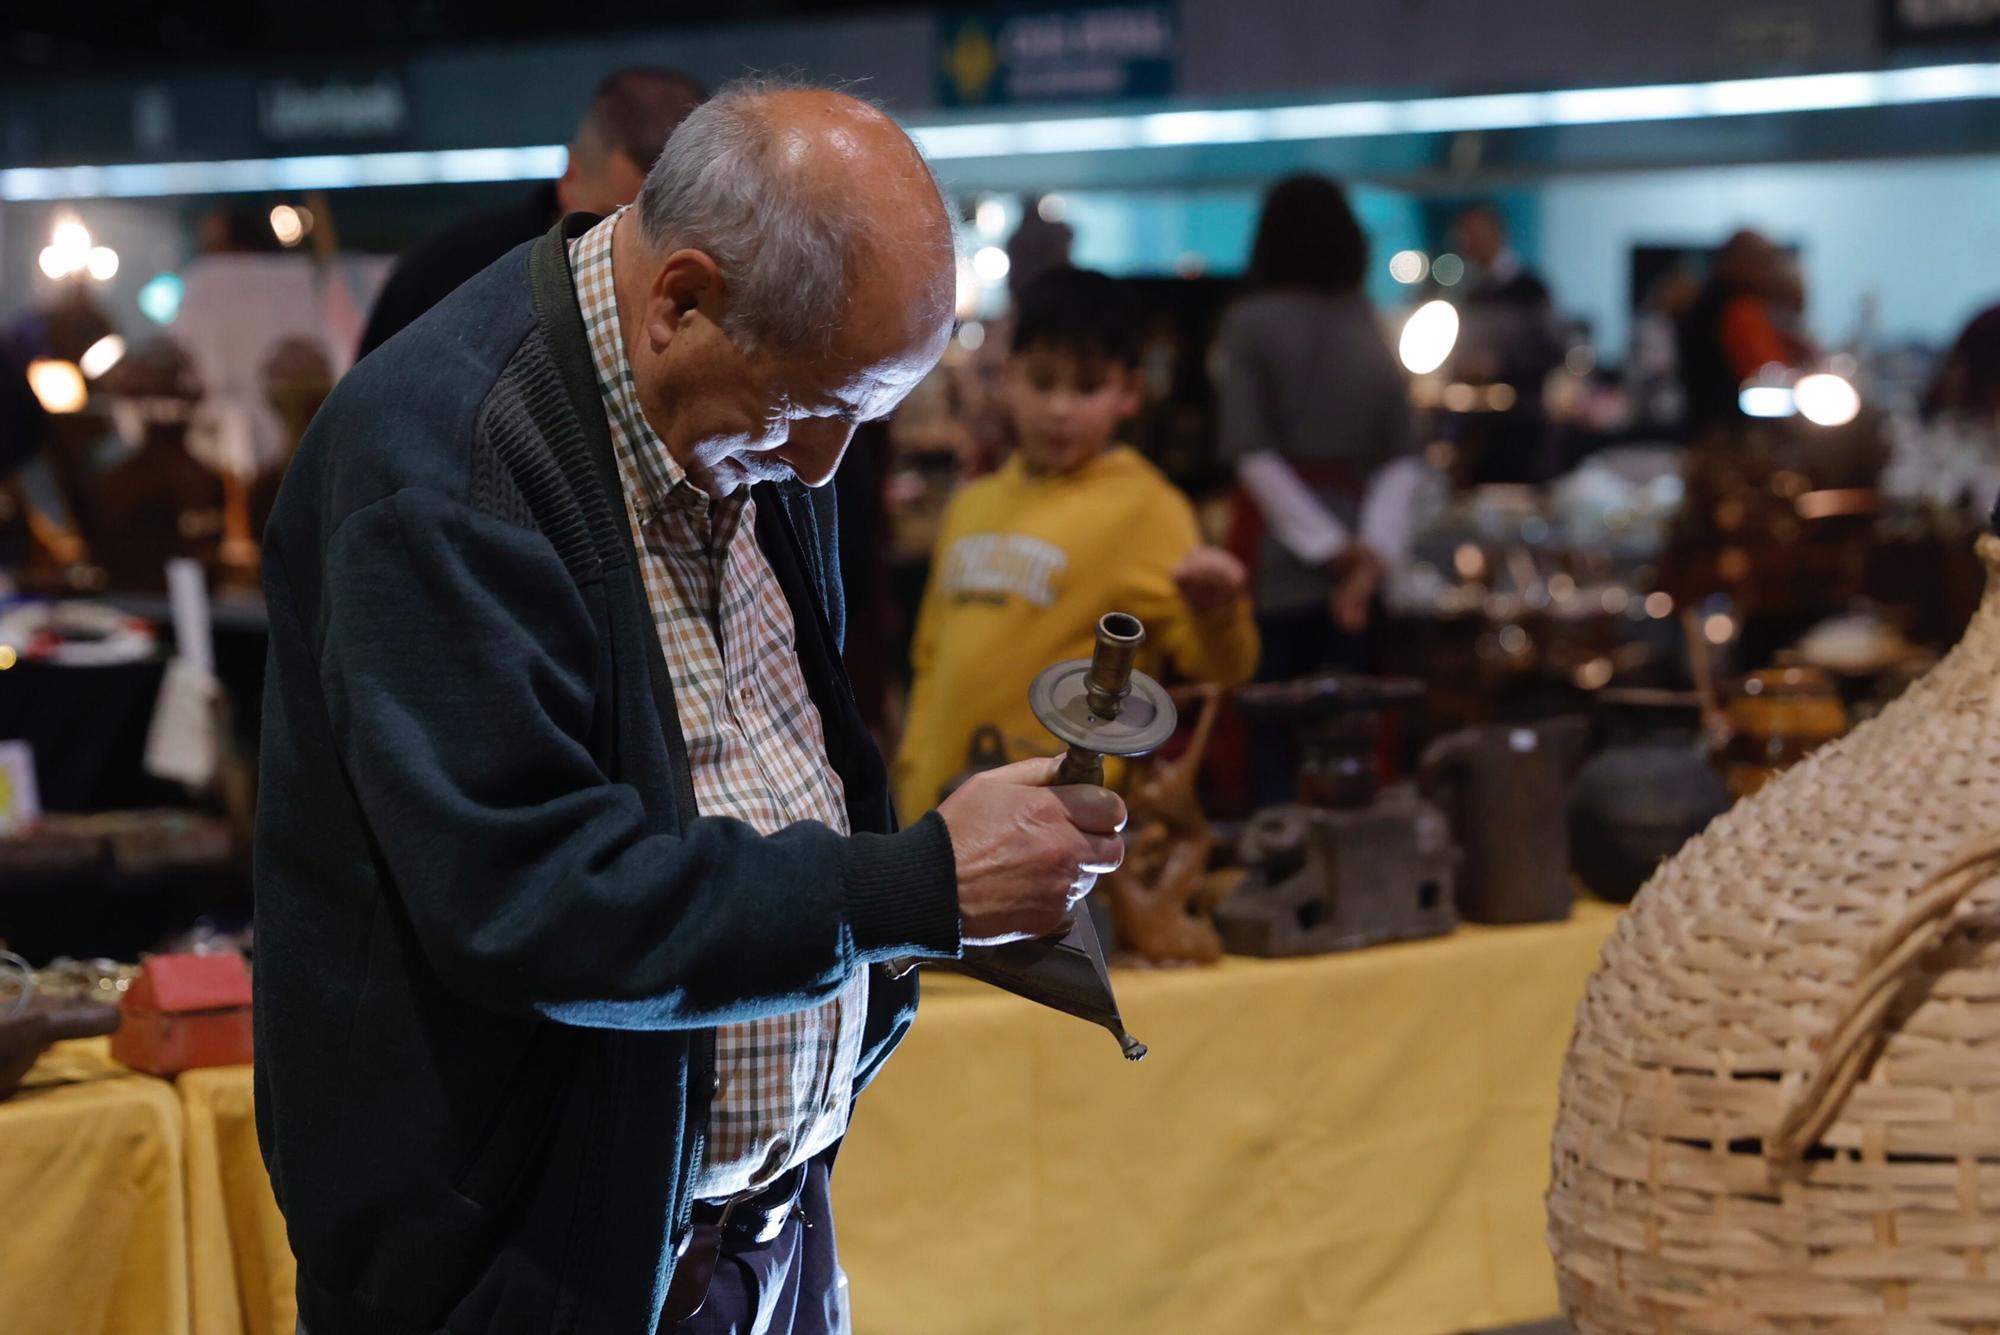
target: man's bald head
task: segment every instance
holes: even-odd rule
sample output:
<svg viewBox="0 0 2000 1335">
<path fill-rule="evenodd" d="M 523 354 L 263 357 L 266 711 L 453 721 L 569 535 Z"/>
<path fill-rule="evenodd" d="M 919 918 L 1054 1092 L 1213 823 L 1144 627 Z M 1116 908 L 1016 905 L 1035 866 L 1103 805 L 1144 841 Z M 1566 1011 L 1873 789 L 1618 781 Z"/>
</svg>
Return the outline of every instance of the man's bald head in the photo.
<svg viewBox="0 0 2000 1335">
<path fill-rule="evenodd" d="M 638 202 L 644 238 L 658 252 L 692 248 L 711 254 L 731 288 L 729 330 L 747 345 L 826 353 L 868 303 L 902 306 L 901 319 L 949 319 L 955 285 L 953 232 L 942 192 L 921 153 L 889 116 L 858 98 L 829 90 L 749 82 L 731 85 L 688 117 L 655 164 Z"/>
<path fill-rule="evenodd" d="M 816 486 L 831 478 L 858 422 L 884 417 L 934 368 L 950 336 L 956 291 L 952 223 L 936 180 L 914 144 L 885 114 L 855 97 L 820 89 L 738 84 L 725 90 L 682 123 L 649 174 L 634 217 L 627 214 L 614 236 L 614 283 L 639 403 L 669 453 L 713 496 L 748 483 L 794 478 Z"/>
</svg>

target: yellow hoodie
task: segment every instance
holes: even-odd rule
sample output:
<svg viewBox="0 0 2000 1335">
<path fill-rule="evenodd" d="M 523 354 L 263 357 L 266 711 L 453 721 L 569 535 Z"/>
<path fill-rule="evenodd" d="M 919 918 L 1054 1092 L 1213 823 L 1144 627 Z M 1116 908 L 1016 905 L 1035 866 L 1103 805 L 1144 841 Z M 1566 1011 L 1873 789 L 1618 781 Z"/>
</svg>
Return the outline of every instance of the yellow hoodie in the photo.
<svg viewBox="0 0 2000 1335">
<path fill-rule="evenodd" d="M 1183 602 L 1169 572 L 1202 541 L 1191 504 L 1151 463 L 1123 445 L 1111 447 L 1071 473 L 1053 477 L 1030 476 L 1017 453 L 997 471 L 960 489 L 946 510 L 911 649 L 914 678 L 903 741 L 892 774 L 899 817 L 907 823 L 936 805 L 941 788 L 966 769 L 975 734 L 984 726 L 997 729 L 1007 761 L 1057 753 L 1062 747 L 1035 719 L 1026 699 L 1033 677 L 1053 662 L 1090 655 L 1097 618 L 1109 611 L 1129 612 L 1142 620 L 1148 639 L 1137 665 L 1152 675 L 1236 685 L 1251 678 L 1260 649 L 1248 597 L 1203 617 Z"/>
</svg>

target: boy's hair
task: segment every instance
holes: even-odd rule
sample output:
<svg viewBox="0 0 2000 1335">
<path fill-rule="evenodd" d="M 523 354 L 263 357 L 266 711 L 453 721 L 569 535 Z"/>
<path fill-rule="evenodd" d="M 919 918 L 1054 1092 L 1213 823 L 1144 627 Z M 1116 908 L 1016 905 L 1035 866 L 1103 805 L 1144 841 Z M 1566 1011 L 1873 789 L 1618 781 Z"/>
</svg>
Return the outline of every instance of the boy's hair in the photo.
<svg viewBox="0 0 2000 1335">
<path fill-rule="evenodd" d="M 1012 348 L 1017 354 L 1039 345 L 1067 351 L 1081 358 L 1101 357 L 1127 368 L 1138 366 L 1144 333 L 1140 306 L 1125 284 L 1097 271 L 1064 267 L 1048 271 L 1027 284 L 1017 296 Z"/>
</svg>

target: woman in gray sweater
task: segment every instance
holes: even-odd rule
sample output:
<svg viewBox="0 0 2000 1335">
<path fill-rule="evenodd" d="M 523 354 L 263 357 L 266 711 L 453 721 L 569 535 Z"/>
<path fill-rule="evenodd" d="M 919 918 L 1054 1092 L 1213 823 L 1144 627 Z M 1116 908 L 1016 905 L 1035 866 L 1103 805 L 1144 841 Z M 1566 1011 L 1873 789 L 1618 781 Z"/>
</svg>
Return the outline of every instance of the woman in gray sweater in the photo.
<svg viewBox="0 0 2000 1335">
<path fill-rule="evenodd" d="M 1405 376 L 1362 289 L 1369 244 L 1339 184 L 1324 177 L 1301 175 L 1278 182 L 1264 201 L 1248 274 L 1249 292 L 1232 307 L 1222 323 L 1221 444 L 1240 481 L 1238 545 L 1254 551 L 1256 603 L 1264 647 L 1260 678 L 1283 679 L 1330 667 L 1359 671 L 1367 666 L 1365 632 L 1381 561 L 1366 539 L 1363 505 L 1372 478 L 1411 449 L 1410 404 Z"/>
</svg>

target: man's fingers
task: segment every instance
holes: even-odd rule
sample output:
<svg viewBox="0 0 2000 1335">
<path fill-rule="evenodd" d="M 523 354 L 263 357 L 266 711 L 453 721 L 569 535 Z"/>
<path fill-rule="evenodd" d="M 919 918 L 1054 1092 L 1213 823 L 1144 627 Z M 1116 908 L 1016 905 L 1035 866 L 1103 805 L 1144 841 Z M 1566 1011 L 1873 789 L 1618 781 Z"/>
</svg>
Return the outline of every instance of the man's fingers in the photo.
<svg viewBox="0 0 2000 1335">
<path fill-rule="evenodd" d="M 1061 757 L 1034 757 L 1001 766 L 974 776 L 975 780 L 1045 788 L 1053 783 L 1061 763 Z"/>
<path fill-rule="evenodd" d="M 1122 863 L 1124 852 L 1123 840 L 1114 836 L 1084 834 L 1085 852 L 1077 863 L 1084 873 L 1094 876 L 1108 874 L 1117 870 Z"/>
<path fill-rule="evenodd" d="M 1051 790 L 1063 805 L 1070 821 L 1076 828 L 1088 834 L 1110 835 L 1123 831 L 1127 817 L 1125 804 L 1117 794 L 1099 786 L 1078 784 L 1058 786 Z"/>
</svg>

